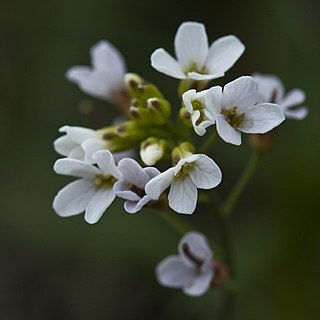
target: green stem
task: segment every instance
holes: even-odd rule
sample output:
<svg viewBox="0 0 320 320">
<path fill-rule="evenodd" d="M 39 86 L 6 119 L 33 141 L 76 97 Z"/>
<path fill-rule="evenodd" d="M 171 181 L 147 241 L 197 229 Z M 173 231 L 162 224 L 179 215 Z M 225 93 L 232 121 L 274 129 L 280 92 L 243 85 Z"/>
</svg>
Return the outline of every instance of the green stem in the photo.
<svg viewBox="0 0 320 320">
<path fill-rule="evenodd" d="M 206 153 L 212 146 L 216 141 L 218 137 L 217 133 L 216 132 L 209 136 L 209 137 L 201 146 L 199 150 L 199 153 Z"/>
<path fill-rule="evenodd" d="M 232 211 L 236 203 L 247 186 L 249 182 L 253 176 L 260 162 L 262 157 L 262 153 L 255 151 L 252 155 L 247 165 L 239 179 L 231 191 L 221 208 L 222 213 L 224 216 L 228 216 Z"/>
</svg>

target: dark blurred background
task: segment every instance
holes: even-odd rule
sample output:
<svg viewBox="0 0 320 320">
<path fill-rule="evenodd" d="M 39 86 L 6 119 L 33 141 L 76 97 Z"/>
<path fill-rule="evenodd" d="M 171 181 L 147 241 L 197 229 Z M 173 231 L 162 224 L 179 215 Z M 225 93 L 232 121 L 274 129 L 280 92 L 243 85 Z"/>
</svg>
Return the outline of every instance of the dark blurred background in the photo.
<svg viewBox="0 0 320 320">
<path fill-rule="evenodd" d="M 157 72 L 150 67 L 149 58 L 154 49 L 162 47 L 173 53 L 173 38 L 180 23 L 187 20 L 204 22 L 210 41 L 227 34 L 236 34 L 246 46 L 245 54 L 218 84 L 223 84 L 239 76 L 257 72 L 277 74 L 284 82 L 287 90 L 297 87 L 306 91 L 309 116 L 303 121 L 287 120 L 279 130 L 276 147 L 264 159 L 257 174 L 236 209 L 230 222 L 235 253 L 238 282 L 237 319 L 277 320 L 320 319 L 319 271 L 320 263 L 319 208 L 320 102 L 319 79 L 320 30 L 319 3 L 311 0 L 231 1 L 138 1 L 94 0 L 86 1 L 56 0 L 4 1 L 0 4 L 0 53 L 1 69 L 0 78 L 1 196 L 0 233 L 0 319 L 12 320 L 65 319 L 219 319 L 217 312 L 222 295 L 213 291 L 200 298 L 188 298 L 179 291 L 160 287 L 155 280 L 154 268 L 161 259 L 175 252 L 180 236 L 153 212 L 146 210 L 136 215 L 129 215 L 124 212 L 121 201 L 114 203 L 98 224 L 92 226 L 85 223 L 82 215 L 67 219 L 59 218 L 50 207 L 54 194 L 70 180 L 54 174 L 51 166 L 59 156 L 53 151 L 52 141 L 59 136 L 57 129 L 64 124 L 84 126 L 93 125 L 79 110 L 79 101 L 89 98 L 109 120 L 115 115 L 110 105 L 86 96 L 63 77 L 70 65 L 90 65 L 89 48 L 100 39 L 108 39 L 123 53 L 129 70 L 157 83 L 167 97 L 175 101 L 177 81 Z M 218 142 L 214 158 L 225 174 L 220 190 L 227 191 L 241 171 L 251 153 L 246 140 L 241 148 Z M 206 223 L 209 213 L 199 210 L 188 220 L 197 224 L 197 230 L 211 232 Z"/>
</svg>

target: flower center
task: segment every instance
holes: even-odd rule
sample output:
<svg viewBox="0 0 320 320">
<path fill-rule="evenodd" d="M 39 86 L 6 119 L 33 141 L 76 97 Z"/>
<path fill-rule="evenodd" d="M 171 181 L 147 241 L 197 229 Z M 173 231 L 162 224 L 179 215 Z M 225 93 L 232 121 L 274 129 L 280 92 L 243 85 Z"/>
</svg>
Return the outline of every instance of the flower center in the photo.
<svg viewBox="0 0 320 320">
<path fill-rule="evenodd" d="M 142 198 L 146 195 L 145 191 L 139 188 L 133 184 L 129 183 L 127 183 L 128 188 L 133 192 L 139 196 L 141 198 Z"/>
<path fill-rule="evenodd" d="M 116 178 L 109 174 L 97 174 L 95 177 L 94 182 L 97 188 L 104 188 L 108 189 L 112 187 L 117 180 Z"/>
<path fill-rule="evenodd" d="M 237 128 L 242 122 L 244 118 L 245 114 L 246 113 L 238 114 L 237 111 L 237 106 L 226 109 L 224 108 L 221 109 L 221 114 L 224 115 L 226 120 L 232 127 Z"/>
<path fill-rule="evenodd" d="M 198 100 L 193 100 L 191 103 L 193 107 L 193 110 L 198 110 L 200 113 L 200 115 L 195 124 L 198 125 L 200 125 L 200 123 L 206 120 L 208 120 L 207 116 L 205 115 L 204 110 L 205 109 L 202 103 Z"/>
<path fill-rule="evenodd" d="M 187 162 L 183 164 L 180 169 L 176 176 L 179 178 L 182 178 L 188 175 L 189 175 L 191 168 L 192 170 L 193 164 L 191 163 L 187 163 Z"/>
<path fill-rule="evenodd" d="M 197 65 L 194 61 L 189 67 L 184 70 L 184 73 L 187 74 L 190 72 L 195 72 L 200 74 L 204 74 L 207 73 L 205 66 L 199 67 Z"/>
</svg>

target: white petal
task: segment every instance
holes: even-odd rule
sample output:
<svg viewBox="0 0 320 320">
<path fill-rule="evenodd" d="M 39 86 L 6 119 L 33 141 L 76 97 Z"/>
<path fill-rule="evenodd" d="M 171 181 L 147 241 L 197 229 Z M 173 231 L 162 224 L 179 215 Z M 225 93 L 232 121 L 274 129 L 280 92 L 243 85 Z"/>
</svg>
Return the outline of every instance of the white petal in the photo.
<svg viewBox="0 0 320 320">
<path fill-rule="evenodd" d="M 282 98 L 284 94 L 284 88 L 283 84 L 279 78 L 273 75 L 265 75 L 257 73 L 256 73 L 251 76 L 256 80 L 257 84 L 257 86 L 259 97 L 259 98 L 257 102 L 262 103 L 267 102 L 274 103 L 278 103 Z"/>
<path fill-rule="evenodd" d="M 147 167 L 143 169 L 144 171 L 148 176 L 150 180 L 154 178 L 155 177 L 160 174 L 160 171 L 157 169 L 153 167 Z"/>
<path fill-rule="evenodd" d="M 87 139 L 96 137 L 97 135 L 96 131 L 88 128 L 73 126 L 64 126 L 59 129 L 60 132 L 66 132 L 67 136 L 76 143 L 80 144 L 86 140 Z"/>
<path fill-rule="evenodd" d="M 84 141 L 81 145 L 81 146 L 84 151 L 84 161 L 88 163 L 95 163 L 95 161 L 92 157 L 93 154 L 97 151 L 102 150 L 106 148 L 106 143 L 104 140 L 95 138 L 91 138 L 93 139 L 88 139 Z"/>
<path fill-rule="evenodd" d="M 132 159 L 126 158 L 119 161 L 118 167 L 122 175 L 127 182 L 131 183 L 137 187 L 143 190 L 147 182 L 150 180 L 148 176 L 143 170 L 139 164 L 134 160 Z"/>
<path fill-rule="evenodd" d="M 209 271 L 205 273 L 199 273 L 201 274 L 195 276 L 192 280 L 186 283 L 183 288 L 183 292 L 188 295 L 193 296 L 199 296 L 205 293 L 210 287 L 212 278 L 213 278 L 213 271 Z"/>
<path fill-rule="evenodd" d="M 296 106 L 304 102 L 305 100 L 305 92 L 299 89 L 293 89 L 278 103 L 282 110 L 283 111 L 293 106 Z"/>
<path fill-rule="evenodd" d="M 182 94 L 182 98 L 185 106 L 188 112 L 192 113 L 193 111 L 193 107 L 191 102 L 194 100 L 195 100 L 196 92 L 196 90 L 194 89 L 190 89 Z"/>
<path fill-rule="evenodd" d="M 203 154 L 199 154 L 199 156 L 189 174 L 192 180 L 197 187 L 203 189 L 210 189 L 215 187 L 221 182 L 222 176 L 221 170 L 213 160 L 207 156 Z"/>
<path fill-rule="evenodd" d="M 216 86 L 207 90 L 207 93 L 205 99 L 205 103 L 209 112 L 215 117 L 218 113 L 219 115 L 221 111 L 222 88 L 223 87 L 217 86 Z"/>
<path fill-rule="evenodd" d="M 161 159 L 163 155 L 163 148 L 161 145 L 157 144 L 152 144 L 148 146 L 140 149 L 140 156 L 143 162 L 147 165 L 153 165 Z"/>
<path fill-rule="evenodd" d="M 198 158 L 198 156 L 197 154 L 193 154 L 191 155 L 190 155 L 186 157 L 181 159 L 174 168 L 174 175 L 176 176 L 180 170 L 182 166 L 186 163 L 191 163 L 195 162 Z"/>
<path fill-rule="evenodd" d="M 54 141 L 54 147 L 55 151 L 61 155 L 66 156 L 68 156 L 72 149 L 78 145 L 72 140 L 71 140 L 69 136 L 65 135 L 58 138 Z"/>
<path fill-rule="evenodd" d="M 103 173 L 109 173 L 114 177 L 118 179 L 122 178 L 122 174 L 121 173 L 115 164 L 113 157 L 110 151 L 106 150 L 102 150 L 95 152 L 92 156 L 92 157 L 95 161 Z"/>
<path fill-rule="evenodd" d="M 221 77 L 224 76 L 224 73 L 218 73 L 202 74 L 195 72 L 190 72 L 186 75 L 188 75 L 188 78 L 199 81 L 202 81 L 216 79 Z"/>
<path fill-rule="evenodd" d="M 111 204 L 115 198 L 115 194 L 111 188 L 109 189 L 101 188 L 96 191 L 96 192 L 94 196 L 89 203 L 84 216 L 85 220 L 89 223 L 92 224 L 96 223 L 100 219 L 104 212 Z"/>
<path fill-rule="evenodd" d="M 216 116 L 216 126 L 217 132 L 219 135 L 225 142 L 230 143 L 236 145 L 240 145 L 241 143 L 241 133 L 237 130 L 232 127 L 225 119 L 223 115 L 219 114 L 217 115 Z"/>
<path fill-rule="evenodd" d="M 152 67 L 161 72 L 172 77 L 179 79 L 185 79 L 187 78 L 183 71 L 183 69 L 179 63 L 168 54 L 163 48 L 155 50 L 151 56 L 151 63 Z"/>
<path fill-rule="evenodd" d="M 58 192 L 54 199 L 53 206 L 54 209 L 58 215 L 65 217 L 76 215 L 84 211 L 94 195 L 96 190 L 94 184 L 90 181 L 85 179 L 81 179 L 70 183 Z"/>
<path fill-rule="evenodd" d="M 159 283 L 165 287 L 174 288 L 182 288 L 184 285 L 186 283 L 195 276 L 195 269 L 187 265 L 182 261 L 180 257 L 176 256 L 169 256 L 163 260 L 157 265 L 156 270 L 156 275 Z"/>
<path fill-rule="evenodd" d="M 91 73 L 91 68 L 83 66 L 73 66 L 66 72 L 65 77 L 70 81 L 74 83 L 79 84 L 81 83 L 89 77 Z"/>
<path fill-rule="evenodd" d="M 68 155 L 68 158 L 76 159 L 82 161 L 84 161 L 85 157 L 85 155 L 84 150 L 80 147 L 82 146 L 78 145 L 72 149 Z"/>
<path fill-rule="evenodd" d="M 65 158 L 63 159 L 59 159 L 55 162 L 54 167 L 54 171 L 59 174 L 90 179 L 93 179 L 95 175 L 99 174 L 100 172 L 97 168 L 93 166 L 82 161 L 75 159 Z"/>
<path fill-rule="evenodd" d="M 208 53 L 208 41 L 206 31 L 204 25 L 200 23 L 194 22 L 185 22 L 180 25 L 176 34 L 174 42 L 176 56 L 180 64 L 186 69 L 190 68 L 192 64 L 196 64 L 197 69 L 201 69 L 203 66 Z"/>
<path fill-rule="evenodd" d="M 238 38 L 232 35 L 228 35 L 230 36 L 225 36 L 214 41 L 210 47 L 206 62 L 206 65 L 210 73 L 219 74 L 223 74 L 230 69 L 243 53 L 245 48 Z"/>
<path fill-rule="evenodd" d="M 188 175 L 182 178 L 174 178 L 171 184 L 170 190 L 168 195 L 169 205 L 172 209 L 179 213 L 186 214 L 192 214 L 196 208 L 197 200 L 197 189 L 195 185 L 191 179 Z"/>
<path fill-rule="evenodd" d="M 161 194 L 164 190 L 168 188 L 172 181 L 174 176 L 174 168 L 169 168 L 169 169 L 160 174 L 152 179 L 146 184 L 145 189 L 146 194 L 151 198 L 155 200 L 158 200 Z"/>
<path fill-rule="evenodd" d="M 183 236 L 179 242 L 178 247 L 178 251 L 182 258 L 189 263 L 190 261 L 193 265 L 194 264 L 190 259 L 186 253 L 184 249 L 185 244 L 187 244 L 188 248 L 189 251 L 192 256 L 204 262 L 207 261 L 211 261 L 213 255 L 208 243 L 207 239 L 202 233 L 193 231 L 189 232 Z"/>
<path fill-rule="evenodd" d="M 298 107 L 300 108 L 289 109 L 285 110 L 284 113 L 285 117 L 289 119 L 301 120 L 305 118 L 308 114 L 308 108 L 304 107 Z"/>
<path fill-rule="evenodd" d="M 221 101 L 221 106 L 225 108 L 237 107 L 239 113 L 241 113 L 242 108 L 246 108 L 254 105 L 258 98 L 257 86 L 256 81 L 252 77 L 248 76 L 243 76 L 225 85 Z"/>
<path fill-rule="evenodd" d="M 137 194 L 130 190 L 127 182 L 123 180 L 119 180 L 114 184 L 113 189 L 114 193 L 119 197 L 130 201 L 140 201 L 141 199 L 141 197 L 137 195 Z"/>
<path fill-rule="evenodd" d="M 132 214 L 138 212 L 144 206 L 149 202 L 153 200 L 148 196 L 147 195 L 138 201 L 126 201 L 124 205 L 124 207 L 127 212 Z"/>
<path fill-rule="evenodd" d="M 92 60 L 92 64 L 96 69 L 101 70 L 107 71 L 109 73 L 115 78 L 119 80 L 122 79 L 126 71 L 126 67 L 125 62 L 121 54 L 112 44 L 107 41 L 103 40 L 94 45 L 90 50 Z"/>
<path fill-rule="evenodd" d="M 247 133 L 261 133 L 259 134 L 265 133 L 271 130 L 282 122 L 283 122 L 285 118 L 278 105 L 269 103 L 261 103 L 263 104 L 258 104 L 247 110 L 246 110 L 244 118 L 240 125 L 239 124 L 238 130 Z"/>
</svg>

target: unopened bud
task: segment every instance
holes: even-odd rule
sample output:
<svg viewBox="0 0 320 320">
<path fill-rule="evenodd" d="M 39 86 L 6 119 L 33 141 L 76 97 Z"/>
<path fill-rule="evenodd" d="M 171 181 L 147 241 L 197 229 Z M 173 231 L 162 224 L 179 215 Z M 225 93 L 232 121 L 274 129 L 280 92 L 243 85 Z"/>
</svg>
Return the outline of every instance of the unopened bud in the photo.
<svg viewBox="0 0 320 320">
<path fill-rule="evenodd" d="M 181 107 L 179 112 L 179 116 L 183 123 L 188 127 L 192 127 L 191 115 L 185 107 Z"/>
<path fill-rule="evenodd" d="M 140 154 L 142 160 L 145 164 L 150 166 L 155 164 L 157 162 L 164 156 L 166 148 L 166 142 L 165 140 L 152 137 L 148 138 L 148 139 L 141 143 Z"/>
<path fill-rule="evenodd" d="M 158 98 L 152 97 L 154 98 L 149 98 L 147 101 L 147 107 L 150 113 L 151 117 L 151 121 L 155 123 L 160 125 L 166 123 L 170 115 L 171 110 L 170 105 L 168 101 L 162 98 Z"/>
<path fill-rule="evenodd" d="M 195 148 L 191 143 L 187 142 L 182 142 L 178 147 L 174 148 L 171 155 L 172 157 L 172 161 L 173 165 L 175 165 L 182 159 L 188 156 L 193 154 L 195 152 Z"/>
</svg>

